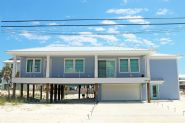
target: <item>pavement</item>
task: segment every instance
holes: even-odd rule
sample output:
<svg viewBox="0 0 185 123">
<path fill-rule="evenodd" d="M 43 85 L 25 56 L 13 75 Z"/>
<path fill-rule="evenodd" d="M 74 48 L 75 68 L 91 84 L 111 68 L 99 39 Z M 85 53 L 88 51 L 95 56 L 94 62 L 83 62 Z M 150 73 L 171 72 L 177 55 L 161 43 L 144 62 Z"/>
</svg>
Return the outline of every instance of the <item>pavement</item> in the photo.
<svg viewBox="0 0 185 123">
<path fill-rule="evenodd" d="M 130 102 L 101 102 L 97 104 L 91 103 L 85 103 L 81 104 L 81 103 L 53 104 L 27 104 L 15 105 L 7 104 L 3 106 L 0 106 L 0 123 L 38 123 L 185 123 L 185 113 L 183 116 L 183 112 L 185 109 L 185 97 L 182 97 L 181 100 L 172 101 L 168 100 L 152 101 L 152 103 Z"/>
</svg>

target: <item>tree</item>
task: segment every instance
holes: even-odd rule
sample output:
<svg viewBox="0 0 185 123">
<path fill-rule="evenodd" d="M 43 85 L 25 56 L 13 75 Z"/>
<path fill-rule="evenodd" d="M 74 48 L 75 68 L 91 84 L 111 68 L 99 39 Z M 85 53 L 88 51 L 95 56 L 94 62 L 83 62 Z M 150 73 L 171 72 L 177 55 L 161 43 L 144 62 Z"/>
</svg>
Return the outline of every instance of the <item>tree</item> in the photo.
<svg viewBox="0 0 185 123">
<path fill-rule="evenodd" d="M 12 70 L 9 66 L 5 66 L 4 68 L 3 66 L 2 74 L 3 80 L 5 80 L 7 84 L 8 98 L 9 100 L 10 98 L 10 90 L 11 84 L 12 74 Z"/>
</svg>

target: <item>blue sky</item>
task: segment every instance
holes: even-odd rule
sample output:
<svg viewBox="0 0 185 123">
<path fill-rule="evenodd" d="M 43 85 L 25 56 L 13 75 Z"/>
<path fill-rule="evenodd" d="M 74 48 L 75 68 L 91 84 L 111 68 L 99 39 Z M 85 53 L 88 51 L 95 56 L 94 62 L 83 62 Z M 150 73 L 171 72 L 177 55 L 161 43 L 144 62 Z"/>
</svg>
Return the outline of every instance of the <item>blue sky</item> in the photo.
<svg viewBox="0 0 185 123">
<path fill-rule="evenodd" d="M 176 25 L 174 26 L 127 26 L 105 27 L 68 27 L 36 28 L 32 29 L 28 28 L 18 28 L 14 29 L 10 28 L 6 28 L 6 30 L 9 29 L 9 33 L 5 32 L 0 32 L 0 39 L 1 43 L 0 48 L 0 61 L 6 60 L 12 56 L 6 55 L 4 51 L 13 49 L 28 48 L 32 47 L 49 46 L 57 45 L 78 46 L 119 46 L 137 48 L 150 48 L 155 49 L 159 52 L 164 53 L 184 55 L 185 57 L 185 41 L 184 43 L 185 36 L 184 25 Z M 21 23 L 24 24 L 30 25 L 45 24 L 55 25 L 53 24 L 86 24 L 101 23 L 105 24 L 114 23 L 152 23 L 175 22 L 185 22 L 185 20 L 147 20 L 142 18 L 150 17 L 180 17 L 185 16 L 184 9 L 185 1 L 171 0 L 0 0 L 0 20 L 43 19 L 59 19 L 82 18 L 141 18 L 141 19 L 136 20 L 112 21 L 94 21 L 72 22 L 39 22 Z M 120 35 L 90 35 L 86 36 L 82 35 L 76 36 L 72 36 L 56 35 L 46 34 L 46 32 L 79 32 L 87 34 L 91 34 L 93 32 L 100 32 L 111 33 L 126 32 L 130 32 Z M 185 59 L 181 58 L 179 61 L 179 72 L 184 75 L 185 72 Z M 0 23 L 2 25 L 8 25 L 8 23 Z M 152 31 L 152 33 L 146 33 L 147 30 Z M 0 62 L 0 69 L 4 65 Z M 137 31 L 144 33 L 136 34 Z M 11 23 L 12 25 L 16 25 L 18 23 Z M 5 28 L 0 29 L 5 31 Z"/>
</svg>

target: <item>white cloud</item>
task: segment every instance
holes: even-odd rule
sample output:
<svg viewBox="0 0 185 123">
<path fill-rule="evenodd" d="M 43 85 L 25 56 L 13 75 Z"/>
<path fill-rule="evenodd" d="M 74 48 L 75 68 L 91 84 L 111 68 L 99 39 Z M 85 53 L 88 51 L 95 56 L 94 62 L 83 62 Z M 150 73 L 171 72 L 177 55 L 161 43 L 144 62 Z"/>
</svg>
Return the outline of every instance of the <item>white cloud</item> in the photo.
<svg viewBox="0 0 185 123">
<path fill-rule="evenodd" d="M 119 31 L 117 29 L 113 28 L 108 28 L 107 32 L 110 33 L 119 33 Z"/>
<path fill-rule="evenodd" d="M 102 24 L 116 24 L 116 22 L 109 20 L 106 20 L 102 21 Z"/>
<path fill-rule="evenodd" d="M 165 8 L 161 8 L 157 10 L 156 15 L 165 15 L 169 13 L 169 10 Z"/>
<path fill-rule="evenodd" d="M 151 22 L 144 20 L 144 17 L 142 16 L 135 16 L 127 15 L 129 16 L 119 17 L 123 19 L 125 18 L 129 18 L 128 21 L 132 23 L 141 24 L 149 24 Z M 136 18 L 138 19 L 133 19 Z"/>
<path fill-rule="evenodd" d="M 110 9 L 106 11 L 107 13 L 118 14 L 123 14 L 132 15 L 140 13 L 146 11 L 148 11 L 148 9 L 144 8 L 136 8 L 130 9 L 131 8 L 127 9 Z"/>
<path fill-rule="evenodd" d="M 96 38 L 85 36 L 77 35 L 79 36 L 65 36 L 61 35 L 60 37 L 59 35 L 59 38 L 65 41 L 66 41 L 67 44 L 75 46 L 83 46 L 84 43 L 89 43 L 91 45 L 98 45 L 97 40 Z"/>
<path fill-rule="evenodd" d="M 23 31 L 23 32 L 19 34 L 19 35 L 24 37 L 30 40 L 40 40 L 42 43 L 42 41 L 46 41 L 50 39 L 50 36 L 46 35 L 41 35 L 32 33 L 27 31 Z"/>
<path fill-rule="evenodd" d="M 160 38 L 160 44 L 162 45 L 173 44 L 173 41 L 169 38 Z"/>
<path fill-rule="evenodd" d="M 53 22 L 49 23 L 47 24 L 49 25 L 57 25 L 57 23 Z"/>
<path fill-rule="evenodd" d="M 95 31 L 105 31 L 105 28 L 99 27 L 94 28 Z"/>
<path fill-rule="evenodd" d="M 123 34 L 123 37 L 126 39 L 125 42 L 126 40 L 125 44 L 126 42 L 128 46 L 138 48 L 136 47 L 149 48 L 155 48 L 159 46 L 157 45 L 151 41 L 149 40 L 138 37 L 134 34 Z"/>
<path fill-rule="evenodd" d="M 124 18 L 128 18 L 128 22 L 136 24 L 147 24 L 151 23 L 143 18 L 145 17 L 141 16 L 137 15 L 138 16 L 134 15 L 129 15 L 122 17 L 118 17 L 124 19 Z M 149 27 L 149 25 L 145 25 L 142 27 L 147 28 Z M 136 18 L 138 19 L 133 19 Z"/>
<path fill-rule="evenodd" d="M 101 40 L 101 39 L 109 43 L 113 43 L 114 41 L 114 44 L 117 40 L 118 42 L 118 38 L 112 35 L 94 35 L 90 36 L 93 37 Z"/>
</svg>

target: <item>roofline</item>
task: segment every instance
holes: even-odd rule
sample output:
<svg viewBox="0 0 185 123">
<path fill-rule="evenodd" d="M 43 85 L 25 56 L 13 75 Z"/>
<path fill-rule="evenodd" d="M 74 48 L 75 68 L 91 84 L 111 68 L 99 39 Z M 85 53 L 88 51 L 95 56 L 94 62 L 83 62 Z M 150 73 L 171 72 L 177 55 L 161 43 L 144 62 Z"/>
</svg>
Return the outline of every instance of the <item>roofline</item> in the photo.
<svg viewBox="0 0 185 123">
<path fill-rule="evenodd" d="M 154 50 L 112 50 L 96 51 L 15 51 L 11 50 L 13 51 L 6 51 L 6 53 L 10 55 L 21 56 L 32 56 L 37 55 L 42 56 L 53 55 L 51 56 L 64 55 L 119 55 L 123 54 L 126 55 L 124 54 L 140 55 L 147 55 L 153 53 Z"/>
</svg>

